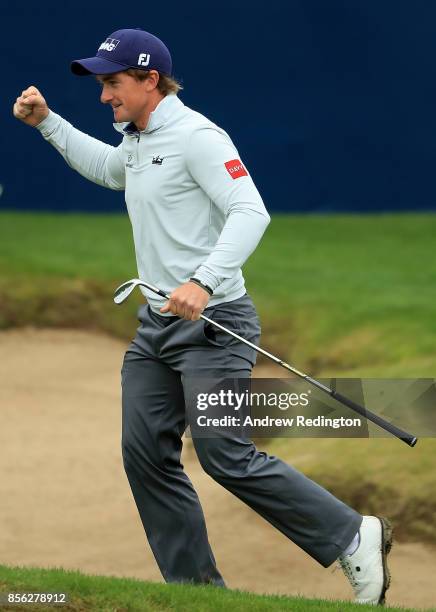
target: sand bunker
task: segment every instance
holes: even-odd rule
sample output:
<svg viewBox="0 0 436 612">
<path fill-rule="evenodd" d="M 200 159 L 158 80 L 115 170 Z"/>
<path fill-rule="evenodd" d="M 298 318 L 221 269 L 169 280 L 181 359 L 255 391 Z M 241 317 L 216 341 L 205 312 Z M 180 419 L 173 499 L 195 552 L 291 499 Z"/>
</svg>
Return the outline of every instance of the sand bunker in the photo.
<svg viewBox="0 0 436 612">
<path fill-rule="evenodd" d="M 60 566 L 89 573 L 163 581 L 146 540 L 123 467 L 120 448 L 121 425 L 119 372 L 126 344 L 102 335 L 75 331 L 26 329 L 0 333 L 0 456 L 1 476 L 0 537 L 1 563 L 13 565 Z M 184 448 L 183 463 L 199 494 L 207 520 L 210 539 L 220 569 L 229 587 L 260 593 L 299 594 L 310 597 L 351 599 L 351 589 L 340 571 L 332 574 L 332 568 L 324 569 L 251 510 L 203 473 L 188 440 Z M 391 554 L 392 586 L 388 593 L 388 604 L 423 607 L 435 606 L 436 549 L 418 544 L 395 544 Z M 283 376 L 283 370 L 274 367 L 257 371 L 259 376 Z"/>
</svg>

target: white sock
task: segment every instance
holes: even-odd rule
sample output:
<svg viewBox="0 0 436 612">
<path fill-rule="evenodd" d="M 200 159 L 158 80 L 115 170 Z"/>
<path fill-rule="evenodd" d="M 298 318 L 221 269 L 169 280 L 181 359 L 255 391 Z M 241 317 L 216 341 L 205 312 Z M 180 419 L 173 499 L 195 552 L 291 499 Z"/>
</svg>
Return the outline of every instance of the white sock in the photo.
<svg viewBox="0 0 436 612">
<path fill-rule="evenodd" d="M 351 555 L 358 549 L 360 542 L 360 535 L 358 531 L 349 545 L 343 552 L 341 556 L 344 556 Z"/>
</svg>

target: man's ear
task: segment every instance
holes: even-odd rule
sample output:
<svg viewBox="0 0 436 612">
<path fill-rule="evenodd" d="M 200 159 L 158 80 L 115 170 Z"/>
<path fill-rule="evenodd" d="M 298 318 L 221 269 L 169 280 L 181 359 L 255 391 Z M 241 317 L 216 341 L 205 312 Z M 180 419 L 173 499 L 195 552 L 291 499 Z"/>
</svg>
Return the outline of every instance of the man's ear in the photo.
<svg viewBox="0 0 436 612">
<path fill-rule="evenodd" d="M 157 70 L 150 70 L 146 80 L 144 82 L 146 86 L 146 90 L 149 92 L 157 88 L 160 76 Z"/>
</svg>

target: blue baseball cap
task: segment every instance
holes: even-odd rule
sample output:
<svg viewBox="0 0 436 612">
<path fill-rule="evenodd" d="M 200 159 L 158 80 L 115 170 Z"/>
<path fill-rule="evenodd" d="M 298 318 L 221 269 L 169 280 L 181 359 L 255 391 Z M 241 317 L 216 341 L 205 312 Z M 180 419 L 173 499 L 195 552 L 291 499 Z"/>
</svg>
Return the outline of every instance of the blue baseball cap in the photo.
<svg viewBox="0 0 436 612">
<path fill-rule="evenodd" d="M 172 69 L 172 60 L 169 50 L 159 38 L 145 31 L 139 29 L 124 29 L 113 32 L 99 47 L 95 57 L 76 60 L 71 63 L 71 69 L 74 74 L 81 76 L 93 74 L 109 74 L 126 70 L 133 68 L 147 70 L 153 69 L 170 76 Z"/>
</svg>

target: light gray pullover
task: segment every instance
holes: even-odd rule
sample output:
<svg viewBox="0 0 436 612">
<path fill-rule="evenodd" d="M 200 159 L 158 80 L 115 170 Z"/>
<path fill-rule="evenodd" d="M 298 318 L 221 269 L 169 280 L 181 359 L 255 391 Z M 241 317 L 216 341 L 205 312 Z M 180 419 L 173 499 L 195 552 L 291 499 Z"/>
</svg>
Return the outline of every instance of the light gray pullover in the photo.
<svg viewBox="0 0 436 612">
<path fill-rule="evenodd" d="M 61 153 L 69 165 L 89 180 L 114 190 L 125 190 L 125 199 L 132 226 L 139 277 L 168 293 L 194 276 L 215 291 L 208 305 L 234 300 L 245 294 L 244 279 L 240 268 L 256 247 L 270 220 L 262 200 L 236 149 L 227 133 L 202 115 L 185 106 L 175 94 L 165 97 L 151 114 L 146 129 L 138 133 L 134 124 L 114 124 L 115 129 L 124 135 L 119 147 L 110 146 L 83 133 L 52 111 L 37 127 L 45 138 Z M 154 311 L 158 312 L 166 301 L 145 288 L 143 292 Z"/>
</svg>

